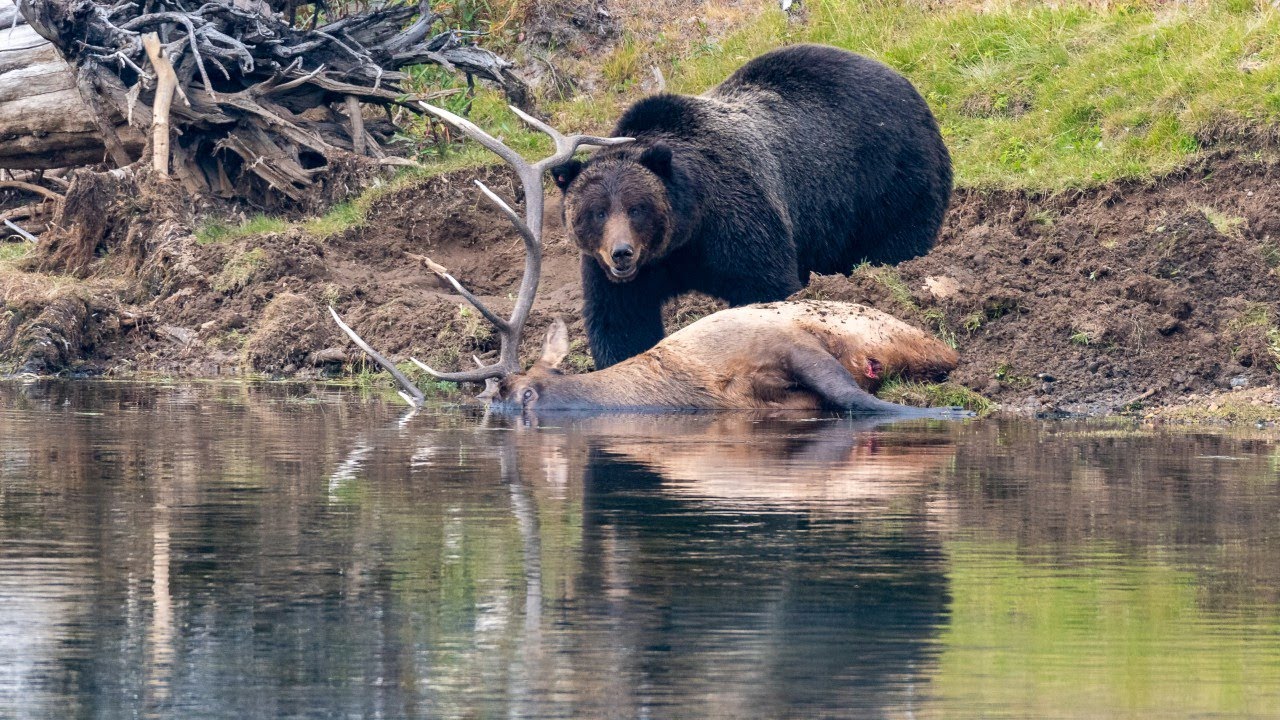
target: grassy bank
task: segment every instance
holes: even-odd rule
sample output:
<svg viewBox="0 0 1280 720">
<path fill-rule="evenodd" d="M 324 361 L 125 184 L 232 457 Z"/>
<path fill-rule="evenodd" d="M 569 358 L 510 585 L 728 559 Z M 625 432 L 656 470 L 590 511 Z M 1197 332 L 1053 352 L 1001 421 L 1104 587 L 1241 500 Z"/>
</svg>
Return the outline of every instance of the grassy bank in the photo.
<svg viewBox="0 0 1280 720">
<path fill-rule="evenodd" d="M 662 33 L 641 43 L 638 35 L 622 41 L 602 63 L 604 70 L 621 66 L 636 75 L 660 66 L 672 92 L 699 93 L 721 81 L 750 58 L 782 45 L 803 42 L 827 43 L 878 58 L 909 76 L 936 113 L 954 158 L 958 185 L 1056 190 L 1161 173 L 1182 164 L 1211 142 L 1236 142 L 1251 146 L 1275 145 L 1280 118 L 1280 13 L 1264 0 L 1164 4 L 1140 2 L 1098 5 L 1066 2 L 1055 8 L 1019 2 L 986 9 L 959 2 L 935 9 L 909 0 L 809 0 L 791 17 L 769 2 L 722 39 L 707 38 L 688 47 L 669 42 Z M 606 92 L 543 107 L 562 127 L 604 130 L 629 101 L 643 94 L 631 84 L 608 81 Z M 507 125 L 499 103 L 479 102 L 475 108 L 479 121 Z M 664 57 L 664 50 L 681 52 L 678 57 Z"/>
<path fill-rule="evenodd" d="M 769 1 L 742 15 L 723 36 L 673 37 L 676 27 L 642 35 L 638 27 L 593 63 L 599 74 L 596 92 L 561 101 L 543 99 L 540 107 L 560 128 L 604 132 L 628 103 L 648 92 L 639 79 L 660 68 L 672 92 L 698 93 L 718 83 L 753 56 L 783 45 L 800 42 L 829 43 L 880 59 L 906 74 L 924 95 L 938 117 L 955 162 L 957 185 L 982 188 L 1025 188 L 1050 191 L 1097 185 L 1113 179 L 1154 176 L 1184 164 L 1211 143 L 1237 144 L 1257 152 L 1273 149 L 1280 138 L 1280 12 L 1263 0 L 1165 4 L 1144 2 L 1099 5 L 1066 2 L 1056 8 L 1017 2 L 986 9 L 961 3 L 933 9 L 909 0 L 808 0 L 790 17 Z M 416 120 L 405 133 L 426 167 L 406 181 L 492 161 L 494 156 L 473 144 L 442 146 L 428 138 L 426 120 Z M 469 107 L 474 120 L 529 155 L 548 151 L 545 140 L 520 125 L 496 93 L 482 90 Z M 364 223 L 365 198 L 311 223 L 310 231 L 326 234 Z M 458 82 L 441 73 L 423 73 L 423 88 Z M 468 99 L 457 95 L 439 101 L 461 112 Z M 252 234 L 253 225 L 242 228 L 217 228 L 214 233 Z"/>
<path fill-rule="evenodd" d="M 1102 8 L 1067 2 L 1056 8 L 1015 3 L 988 12 L 956 5 L 933 10 L 903 1 L 810 0 L 799 22 L 771 9 L 732 35 L 720 46 L 676 67 L 671 88 L 678 92 L 697 92 L 716 83 L 746 59 L 786 42 L 825 42 L 878 58 L 909 76 L 937 114 L 955 161 L 958 185 L 974 187 L 1061 189 L 1159 173 L 1184 163 L 1211 138 L 1252 139 L 1280 123 L 1280 12 L 1260 0 L 1183 4 L 1114 3 Z"/>
</svg>

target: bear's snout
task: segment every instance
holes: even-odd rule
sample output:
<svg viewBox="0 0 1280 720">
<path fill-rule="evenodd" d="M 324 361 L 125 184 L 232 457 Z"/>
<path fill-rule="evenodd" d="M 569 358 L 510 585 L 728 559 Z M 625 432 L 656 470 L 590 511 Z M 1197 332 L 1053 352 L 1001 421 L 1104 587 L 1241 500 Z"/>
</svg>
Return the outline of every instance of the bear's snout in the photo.
<svg viewBox="0 0 1280 720">
<path fill-rule="evenodd" d="M 627 242 L 621 242 L 613 245 L 611 251 L 612 265 L 617 271 L 624 272 L 630 269 L 634 261 L 635 251 L 633 246 Z"/>
<path fill-rule="evenodd" d="M 603 240 L 598 255 L 614 281 L 626 281 L 634 277 L 638 269 L 639 252 L 637 247 L 635 234 L 625 216 L 620 217 L 615 215 L 606 222 Z"/>
</svg>

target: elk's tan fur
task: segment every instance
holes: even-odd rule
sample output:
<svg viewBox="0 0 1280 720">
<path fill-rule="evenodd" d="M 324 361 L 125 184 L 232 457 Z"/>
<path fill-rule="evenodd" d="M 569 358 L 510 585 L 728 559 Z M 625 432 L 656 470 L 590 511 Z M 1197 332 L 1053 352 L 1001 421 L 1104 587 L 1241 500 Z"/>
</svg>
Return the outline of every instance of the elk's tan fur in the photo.
<svg viewBox="0 0 1280 720">
<path fill-rule="evenodd" d="M 913 379 L 935 379 L 955 368 L 958 354 L 929 334 L 875 309 L 846 302 L 792 301 L 747 306 L 716 312 L 671 335 L 650 351 L 601 371 L 579 375 L 562 375 L 553 369 L 568 347 L 551 332 L 546 353 L 527 373 L 509 377 L 500 385 L 499 398 L 518 404 L 525 389 L 533 388 L 538 406 L 556 407 L 720 409 L 817 409 L 831 404 L 797 380 L 792 363 L 797 352 L 835 357 L 865 391 L 875 390 L 882 377 L 898 375 Z M 880 362 L 880 378 L 868 378 L 866 370 L 871 359 Z"/>
</svg>

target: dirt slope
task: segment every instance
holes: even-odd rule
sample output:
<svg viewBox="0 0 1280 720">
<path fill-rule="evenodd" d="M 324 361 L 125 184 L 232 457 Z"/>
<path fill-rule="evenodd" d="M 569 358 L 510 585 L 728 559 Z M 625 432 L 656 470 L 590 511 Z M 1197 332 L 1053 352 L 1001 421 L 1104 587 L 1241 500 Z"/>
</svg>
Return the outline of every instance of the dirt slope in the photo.
<svg viewBox="0 0 1280 720">
<path fill-rule="evenodd" d="M 804 294 L 873 304 L 955 338 L 963 362 L 952 378 L 1018 411 L 1039 412 L 1057 410 L 1098 413 L 1170 402 L 1182 395 L 1249 385 L 1275 385 L 1280 379 L 1280 270 L 1280 165 L 1220 155 L 1152 183 L 1118 183 L 1090 191 L 1041 198 L 1020 193 L 964 191 L 956 197 L 938 246 L 931 254 L 891 270 L 864 268 L 850 277 L 818 278 Z"/>
<path fill-rule="evenodd" d="M 1154 405 L 1223 387 L 1277 385 L 1280 341 L 1280 163 L 1221 155 L 1154 182 L 1116 184 L 1089 191 L 1041 197 L 1022 193 L 959 191 L 935 252 L 895 268 L 860 268 L 850 277 L 818 277 L 802 295 L 870 303 L 955 341 L 963 360 L 953 379 L 1019 412 L 1073 411 L 1097 413 Z M 33 274 L 0 276 L 9 323 L 0 329 L 0 352 L 14 365 L 37 371 L 148 372 L 201 376 L 257 372 L 280 376 L 314 377 L 358 370 L 360 354 L 340 337 L 322 309 L 331 302 L 373 344 L 399 359 L 412 354 L 447 368 L 469 365 L 471 356 L 494 352 L 498 344 L 482 321 L 409 255 L 430 255 L 498 307 L 506 310 L 520 277 L 522 246 L 505 221 L 479 199 L 470 181 L 478 176 L 510 198 L 516 195 L 507 171 L 496 168 L 441 177 L 382 199 L 371 209 L 368 225 L 322 240 L 295 231 L 204 245 L 189 241 L 168 249 L 185 272 L 124 292 L 108 251 L 84 284 L 51 286 Z M 589 369 L 581 332 L 577 253 L 558 226 L 551 226 L 541 289 L 525 345 L 531 357 L 551 316 L 565 316 L 575 340 L 572 367 Z M 31 332 L 54 297 L 80 308 L 73 341 L 36 344 L 59 352 L 32 353 Z M 669 328 L 682 326 L 719 306 L 706 298 L 689 297 L 668 307 Z M 40 288 L 39 303 L 23 291 Z"/>
</svg>

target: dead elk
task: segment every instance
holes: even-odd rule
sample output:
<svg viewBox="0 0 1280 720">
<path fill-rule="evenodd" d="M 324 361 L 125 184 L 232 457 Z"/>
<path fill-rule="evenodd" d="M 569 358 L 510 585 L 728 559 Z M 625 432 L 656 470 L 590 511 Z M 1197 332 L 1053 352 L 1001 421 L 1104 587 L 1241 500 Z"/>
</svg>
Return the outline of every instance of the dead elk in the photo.
<svg viewBox="0 0 1280 720">
<path fill-rule="evenodd" d="M 499 360 L 491 365 L 454 373 L 439 372 L 413 359 L 424 371 L 439 379 L 455 382 L 486 382 L 486 391 L 479 396 L 495 406 L 521 410 L 621 410 L 824 409 L 939 417 L 966 416 L 958 408 L 913 408 L 880 400 L 870 393 L 888 375 L 920 380 L 941 378 L 957 365 L 956 351 L 926 333 L 877 310 L 849 303 L 802 301 L 751 305 L 717 312 L 669 336 L 647 352 L 601 371 L 568 376 L 556 368 L 570 349 L 565 325 L 558 319 L 548 333 L 542 356 L 528 371 L 520 371 L 518 344 L 537 290 L 542 258 L 543 175 L 546 169 L 568 160 L 580 145 L 615 145 L 630 139 L 566 136 L 513 107 L 521 118 L 553 138 L 555 155 L 532 164 L 473 124 L 442 109 L 424 104 L 424 108 L 479 141 L 516 168 L 525 195 L 525 219 L 479 181 L 480 190 L 511 220 L 523 238 L 526 249 L 525 272 L 511 317 L 502 319 L 442 267 L 427 259 L 428 267 L 448 283 L 494 325 L 500 338 Z M 338 325 L 403 387 L 402 397 L 415 406 L 423 403 L 424 395 L 393 364 L 366 343 L 329 308 Z"/>
</svg>

